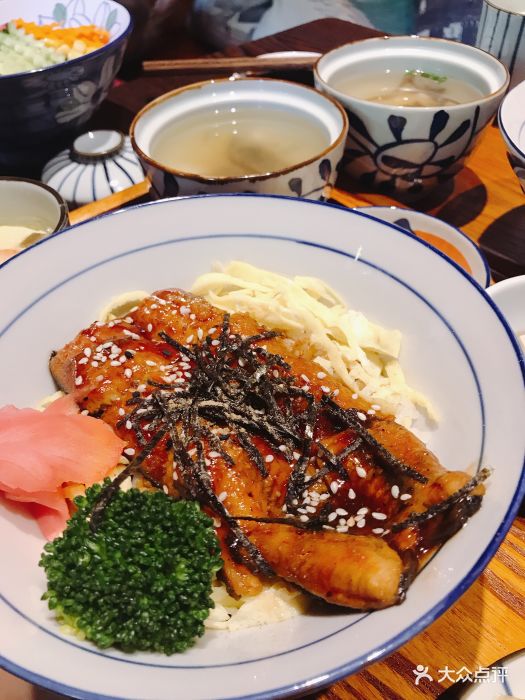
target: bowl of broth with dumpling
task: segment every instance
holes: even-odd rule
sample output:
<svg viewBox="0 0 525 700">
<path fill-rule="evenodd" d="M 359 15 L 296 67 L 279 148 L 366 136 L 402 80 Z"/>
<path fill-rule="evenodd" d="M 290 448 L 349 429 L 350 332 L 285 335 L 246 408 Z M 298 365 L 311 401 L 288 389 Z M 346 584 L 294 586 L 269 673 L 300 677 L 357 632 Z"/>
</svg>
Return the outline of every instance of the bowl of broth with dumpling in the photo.
<svg viewBox="0 0 525 700">
<path fill-rule="evenodd" d="M 363 40 L 339 47 L 321 57 L 314 68 L 315 85 L 320 91 L 338 100 L 346 109 L 349 119 L 349 129 L 345 170 L 366 189 L 420 196 L 430 188 L 441 184 L 459 172 L 485 126 L 492 120 L 508 86 L 509 78 L 507 69 L 498 59 L 479 49 L 457 42 L 440 39 L 411 36 L 407 37 L 383 37 Z"/>
<path fill-rule="evenodd" d="M 163 197 L 214 192 L 260 192 L 320 199 L 326 196 L 336 177 L 338 165 L 343 153 L 348 124 L 346 112 L 335 100 L 309 88 L 282 80 L 248 78 L 235 80 L 217 80 L 201 82 L 175 90 L 155 100 L 138 113 L 131 126 L 131 140 L 152 184 L 152 193 L 158 197 Z"/>
</svg>

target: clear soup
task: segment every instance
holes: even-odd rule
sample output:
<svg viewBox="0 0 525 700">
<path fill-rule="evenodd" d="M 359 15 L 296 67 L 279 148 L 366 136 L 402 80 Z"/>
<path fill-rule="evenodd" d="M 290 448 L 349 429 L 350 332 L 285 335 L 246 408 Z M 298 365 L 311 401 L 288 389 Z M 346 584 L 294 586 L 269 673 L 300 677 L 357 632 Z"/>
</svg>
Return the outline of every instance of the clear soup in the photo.
<svg viewBox="0 0 525 700">
<path fill-rule="evenodd" d="M 262 175 L 288 168 L 315 157 L 329 147 L 331 141 L 328 130 L 314 118 L 300 112 L 262 106 L 237 106 L 211 110 L 196 111 L 182 117 L 164 127 L 153 140 L 150 150 L 152 158 L 174 170 L 196 174 L 206 177 L 239 177 L 249 175 Z"/>
</svg>

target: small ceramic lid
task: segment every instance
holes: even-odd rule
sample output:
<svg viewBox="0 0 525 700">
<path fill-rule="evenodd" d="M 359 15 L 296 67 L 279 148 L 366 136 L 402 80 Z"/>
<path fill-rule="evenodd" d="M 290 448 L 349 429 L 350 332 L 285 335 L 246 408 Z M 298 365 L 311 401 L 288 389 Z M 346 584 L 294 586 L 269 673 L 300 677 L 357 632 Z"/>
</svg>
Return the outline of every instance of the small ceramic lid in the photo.
<svg viewBox="0 0 525 700">
<path fill-rule="evenodd" d="M 129 138 L 119 131 L 113 130 L 95 130 L 83 134 L 77 137 L 69 149 L 63 150 L 47 163 L 42 174 L 42 181 L 57 190 L 72 208 L 98 200 L 139 183 L 144 179 L 144 170 L 131 146 Z"/>
</svg>

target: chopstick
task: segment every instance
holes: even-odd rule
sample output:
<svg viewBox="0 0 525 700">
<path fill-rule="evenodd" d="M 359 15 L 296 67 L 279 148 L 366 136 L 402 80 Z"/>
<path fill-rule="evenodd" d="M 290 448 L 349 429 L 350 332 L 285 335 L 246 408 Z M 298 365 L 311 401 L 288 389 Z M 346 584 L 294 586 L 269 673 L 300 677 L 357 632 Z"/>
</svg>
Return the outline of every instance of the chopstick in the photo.
<svg viewBox="0 0 525 700">
<path fill-rule="evenodd" d="M 76 224 L 99 215 L 112 211 L 141 197 L 148 194 L 151 186 L 149 180 L 146 179 L 137 184 L 96 201 L 82 206 L 69 212 L 69 216 L 70 224 Z"/>
<path fill-rule="evenodd" d="M 193 74 L 221 72 L 229 73 L 234 72 L 264 72 L 270 70 L 290 70 L 311 69 L 317 60 L 317 56 L 281 57 L 257 57 L 242 56 L 238 57 L 215 57 L 188 59 L 158 60 L 143 61 L 142 68 L 145 73 L 182 73 Z"/>
</svg>

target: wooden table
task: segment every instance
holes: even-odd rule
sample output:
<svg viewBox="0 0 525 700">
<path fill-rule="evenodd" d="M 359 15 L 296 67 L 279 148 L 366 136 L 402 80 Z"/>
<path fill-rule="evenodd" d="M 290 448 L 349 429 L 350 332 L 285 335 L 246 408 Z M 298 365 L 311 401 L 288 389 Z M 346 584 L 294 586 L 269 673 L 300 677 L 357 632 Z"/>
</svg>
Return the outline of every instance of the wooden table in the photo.
<svg viewBox="0 0 525 700">
<path fill-rule="evenodd" d="M 387 658 L 321 692 L 309 696 L 310 700 L 421 700 L 438 697 L 451 683 L 450 679 L 439 682 L 445 667 L 458 671 L 464 667 L 474 672 L 525 646 L 525 518 L 517 518 L 495 557 L 481 576 L 456 604 L 427 629 Z M 495 280 L 525 273 L 525 198 L 507 161 L 503 142 L 496 127 L 491 127 L 455 182 L 410 206 L 433 214 L 457 226 L 479 243 L 488 258 Z M 371 30 L 334 19 L 315 22 L 254 42 L 227 50 L 226 55 L 256 55 L 264 52 L 290 49 L 324 51 L 349 41 L 374 35 Z M 106 102 L 91 123 L 92 128 L 110 126 L 126 130 L 135 112 L 152 99 L 166 91 L 195 80 L 184 76 L 150 77 L 136 78 L 113 89 Z M 52 700 L 59 697 L 0 672 L 0 699 L 5 700 Z M 373 204 L 403 204 L 376 193 L 359 191 L 348 181 L 340 179 L 332 195 L 334 200 L 346 206 Z M 423 680 L 416 688 L 413 670 L 419 664 L 427 666 L 433 681 Z M 311 81 L 307 73 L 292 76 L 304 82 Z M 145 189 L 138 187 L 138 194 L 143 196 Z"/>
</svg>

